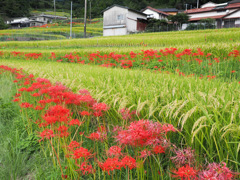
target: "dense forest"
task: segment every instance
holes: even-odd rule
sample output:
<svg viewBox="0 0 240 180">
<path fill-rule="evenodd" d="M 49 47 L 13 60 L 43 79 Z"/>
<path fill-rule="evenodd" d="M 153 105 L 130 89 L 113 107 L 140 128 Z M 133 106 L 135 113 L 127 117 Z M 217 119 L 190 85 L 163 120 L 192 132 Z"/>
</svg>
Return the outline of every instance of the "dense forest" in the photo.
<svg viewBox="0 0 240 180">
<path fill-rule="evenodd" d="M 196 7 L 197 0 L 148 0 L 93 0 L 88 0 L 88 9 L 91 1 L 91 9 L 92 17 L 99 17 L 102 15 L 102 11 L 106 8 L 114 4 L 117 4 L 129 7 L 137 10 L 141 10 L 147 6 L 150 6 L 156 8 L 167 8 L 172 7 L 180 9 L 180 10 L 185 8 L 185 4 L 188 4 L 192 6 L 192 8 Z M 0 16 L 7 17 L 15 17 L 30 16 L 31 10 L 46 10 L 53 9 L 54 0 L 0 0 Z M 60 0 L 56 0 L 56 10 L 59 11 L 69 12 L 70 6 L 71 1 L 73 2 L 73 13 L 74 17 L 83 17 L 84 11 L 84 0 Z M 212 2 L 219 3 L 226 2 L 226 0 L 212 0 Z M 205 3 L 210 0 L 199 0 L 200 5 Z"/>
</svg>

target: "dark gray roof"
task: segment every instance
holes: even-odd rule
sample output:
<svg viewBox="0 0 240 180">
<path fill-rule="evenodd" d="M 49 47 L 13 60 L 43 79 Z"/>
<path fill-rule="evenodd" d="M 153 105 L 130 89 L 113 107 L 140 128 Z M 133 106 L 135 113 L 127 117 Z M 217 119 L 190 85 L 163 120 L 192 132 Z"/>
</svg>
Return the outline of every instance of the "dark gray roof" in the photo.
<svg viewBox="0 0 240 180">
<path fill-rule="evenodd" d="M 240 0 L 232 0 L 234 1 L 230 1 L 229 4 L 240 3 Z"/>
<path fill-rule="evenodd" d="M 129 8 L 128 7 L 115 4 L 111 6 L 106 8 L 106 9 L 101 12 L 103 13 L 108 10 L 115 6 L 122 8 L 127 9 L 134 12 L 142 15 L 147 16 L 146 14 L 136 10 Z"/>
<path fill-rule="evenodd" d="M 165 8 L 163 9 L 157 9 L 164 12 L 178 12 L 178 9 L 174 8 Z"/>
</svg>

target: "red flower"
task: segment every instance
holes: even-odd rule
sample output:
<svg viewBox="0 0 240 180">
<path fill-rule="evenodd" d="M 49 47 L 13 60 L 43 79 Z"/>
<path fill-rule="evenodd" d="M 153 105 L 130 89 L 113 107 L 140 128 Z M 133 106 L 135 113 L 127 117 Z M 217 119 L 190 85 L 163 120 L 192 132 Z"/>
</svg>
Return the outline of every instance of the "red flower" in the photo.
<svg viewBox="0 0 240 180">
<path fill-rule="evenodd" d="M 149 151 L 146 149 L 140 152 L 142 154 L 138 157 L 142 158 L 145 158 L 151 155 L 151 151 Z"/>
<path fill-rule="evenodd" d="M 75 141 L 71 141 L 69 145 L 67 146 L 70 151 L 74 151 L 76 148 L 80 146 L 80 144 L 79 143 Z"/>
<path fill-rule="evenodd" d="M 91 114 L 87 111 L 83 111 L 79 113 L 83 116 L 89 116 Z"/>
<path fill-rule="evenodd" d="M 20 99 L 19 98 L 15 98 L 15 99 L 11 101 L 16 102 L 20 101 Z"/>
<path fill-rule="evenodd" d="M 121 148 L 117 146 L 113 146 L 109 148 L 108 153 L 110 156 L 115 156 L 113 155 L 117 156 L 121 155 Z"/>
<path fill-rule="evenodd" d="M 166 153 L 165 152 L 163 147 L 159 145 L 160 146 L 156 146 L 153 148 L 153 152 L 156 154 Z"/>
<path fill-rule="evenodd" d="M 94 104 L 93 105 L 93 109 L 96 111 L 106 111 L 110 108 L 104 103 L 96 103 Z"/>
<path fill-rule="evenodd" d="M 77 148 L 74 152 L 73 156 L 75 156 L 72 158 L 77 159 L 78 159 L 82 157 L 87 158 L 88 158 L 92 155 L 88 150 L 88 149 L 81 147 L 79 148 Z"/>
<path fill-rule="evenodd" d="M 123 161 L 121 161 L 124 168 L 126 168 L 128 166 L 130 170 L 134 168 L 136 168 L 136 160 L 133 158 L 129 156 L 125 156 L 122 160 Z"/>
<path fill-rule="evenodd" d="M 79 170 L 76 170 L 77 171 L 81 170 L 79 171 L 82 171 L 83 175 L 93 173 L 95 172 L 95 168 L 94 170 L 91 164 L 89 166 L 88 162 L 83 162 L 81 165 Z"/>
<path fill-rule="evenodd" d="M 76 125 L 80 126 L 85 122 L 82 122 L 77 119 L 74 119 L 70 121 L 69 124 L 71 126 Z"/>
<path fill-rule="evenodd" d="M 22 103 L 20 105 L 21 108 L 32 108 L 33 106 L 33 105 L 26 102 Z"/>
<path fill-rule="evenodd" d="M 99 140 L 100 138 L 100 134 L 98 133 L 92 133 L 88 136 L 86 137 L 92 140 Z"/>
<path fill-rule="evenodd" d="M 47 139 L 51 139 L 49 138 L 54 137 L 53 131 L 49 129 L 46 129 L 40 133 L 40 137 L 43 137 L 38 141 L 41 141 L 45 139 L 43 138 Z"/>
<path fill-rule="evenodd" d="M 122 164 L 117 157 L 113 158 L 109 158 L 104 162 L 99 162 L 98 164 L 100 168 L 104 171 L 107 171 L 110 176 L 109 170 L 110 171 L 112 171 L 116 169 L 120 170 L 122 168 Z"/>
<path fill-rule="evenodd" d="M 185 179 L 189 180 L 196 177 L 197 173 L 197 171 L 193 169 L 193 168 L 188 165 L 181 167 L 177 170 L 179 171 L 175 171 L 172 173 L 177 174 L 173 176 L 176 177 L 181 178 L 181 180 L 185 180 Z"/>
</svg>

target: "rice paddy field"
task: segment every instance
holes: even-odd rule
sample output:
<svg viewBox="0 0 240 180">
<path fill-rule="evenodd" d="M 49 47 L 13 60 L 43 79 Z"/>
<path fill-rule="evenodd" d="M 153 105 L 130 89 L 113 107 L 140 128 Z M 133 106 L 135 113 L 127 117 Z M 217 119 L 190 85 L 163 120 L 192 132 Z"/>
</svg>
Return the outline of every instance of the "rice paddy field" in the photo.
<svg viewBox="0 0 240 180">
<path fill-rule="evenodd" d="M 69 39 L 70 37 L 70 20 L 62 20 L 57 23 L 51 24 L 47 24 L 40 26 L 23 28 L 21 29 L 13 29 L 1 30 L 0 33 L 0 41 L 30 41 L 51 40 L 58 40 Z M 95 18 L 97 19 L 88 20 L 87 23 L 87 30 L 86 34 L 88 38 L 89 37 L 102 36 L 103 28 L 102 18 Z M 84 28 L 83 20 L 81 19 L 74 18 L 72 24 L 72 38 L 81 38 L 85 37 L 83 32 Z"/>
<path fill-rule="evenodd" d="M 96 37 L 85 39 L 65 39 L 42 41 L 0 41 L 0 115 L 1 119 L 0 128 L 2 135 L 0 142 L 4 145 L 0 150 L 4 154 L 0 159 L 0 175 L 6 179 L 119 179 L 197 179 L 201 180 L 208 179 L 226 180 L 239 179 L 240 163 L 240 28 L 193 31 L 183 31 L 159 33 L 147 33 L 124 36 L 108 37 Z M 80 33 L 82 27 L 76 27 L 76 31 Z M 7 142 L 12 142 L 10 147 Z M 8 161 L 17 162 L 12 164 Z"/>
</svg>

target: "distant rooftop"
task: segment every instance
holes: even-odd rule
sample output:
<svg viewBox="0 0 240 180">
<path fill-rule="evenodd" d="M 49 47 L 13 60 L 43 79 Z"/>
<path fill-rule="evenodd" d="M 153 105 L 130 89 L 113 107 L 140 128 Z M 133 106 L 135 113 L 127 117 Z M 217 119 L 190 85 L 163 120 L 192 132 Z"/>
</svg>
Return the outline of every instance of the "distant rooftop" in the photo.
<svg viewBox="0 0 240 180">
<path fill-rule="evenodd" d="M 115 6 L 122 8 L 127 9 L 134 12 L 142 15 L 147 16 L 147 15 L 141 12 L 130 8 L 126 6 L 123 6 L 115 4 L 113 5 L 108 7 L 102 11 L 102 13 L 114 7 Z"/>
<path fill-rule="evenodd" d="M 178 9 L 174 8 L 165 8 L 163 9 L 157 9 L 164 12 L 178 12 Z"/>
</svg>

